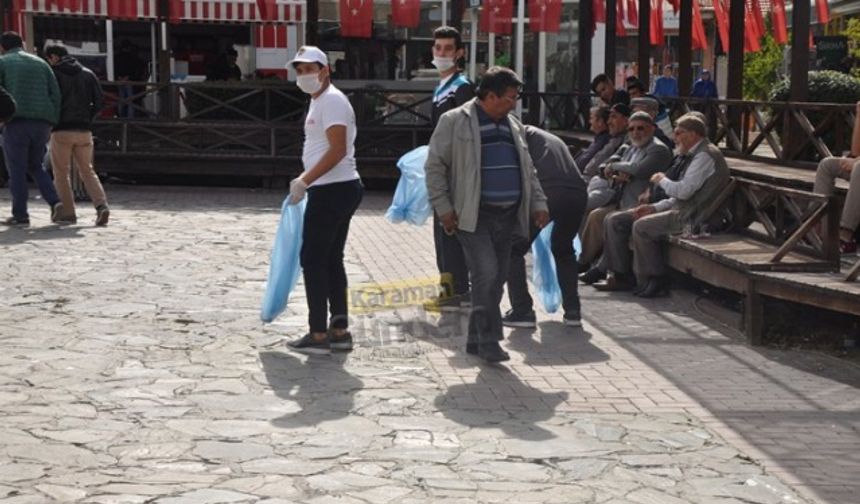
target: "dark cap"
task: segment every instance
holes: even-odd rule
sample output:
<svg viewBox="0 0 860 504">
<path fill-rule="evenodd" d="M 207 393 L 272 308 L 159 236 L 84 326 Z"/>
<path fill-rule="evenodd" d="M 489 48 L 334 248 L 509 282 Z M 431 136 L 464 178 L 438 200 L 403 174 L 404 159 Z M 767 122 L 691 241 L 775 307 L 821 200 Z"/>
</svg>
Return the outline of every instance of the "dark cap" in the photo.
<svg viewBox="0 0 860 504">
<path fill-rule="evenodd" d="M 611 107 L 610 111 L 620 114 L 626 117 L 630 117 L 632 111 L 628 105 L 621 103 L 617 103 Z"/>
</svg>

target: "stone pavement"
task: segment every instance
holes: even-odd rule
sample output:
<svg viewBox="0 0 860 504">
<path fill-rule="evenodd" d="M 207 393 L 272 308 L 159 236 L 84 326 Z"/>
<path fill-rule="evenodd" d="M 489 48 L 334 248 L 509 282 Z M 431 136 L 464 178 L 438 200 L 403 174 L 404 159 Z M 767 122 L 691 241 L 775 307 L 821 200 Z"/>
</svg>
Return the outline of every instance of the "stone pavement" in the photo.
<svg viewBox="0 0 860 504">
<path fill-rule="evenodd" d="M 285 351 L 281 339 L 300 335 L 307 317 L 300 285 L 286 313 L 270 326 L 259 323 L 258 312 L 282 193 L 257 190 L 107 187 L 114 211 L 109 228 L 89 227 L 89 208 L 79 208 L 79 226 L 60 228 L 48 224 L 46 207 L 31 201 L 33 228 L 0 231 L 0 503 L 464 503 L 488 502 L 673 504 L 678 503 L 854 503 L 860 487 L 860 369 L 816 354 L 746 347 L 734 330 L 718 323 L 706 302 L 680 291 L 668 299 L 647 301 L 583 289 L 585 327 L 578 331 L 560 325 L 560 315 L 541 314 L 538 331 L 511 331 L 505 344 L 514 358 L 506 366 L 487 366 L 462 353 L 464 314 L 435 314 L 412 308 L 354 316 L 353 330 L 361 346 L 348 356 L 307 357 Z M 431 276 L 434 270 L 429 228 L 389 224 L 381 217 L 390 195 L 369 193 L 354 223 L 347 253 L 351 283 L 388 282 Z M 0 207 L 8 210 L 8 195 L 2 193 Z"/>
</svg>

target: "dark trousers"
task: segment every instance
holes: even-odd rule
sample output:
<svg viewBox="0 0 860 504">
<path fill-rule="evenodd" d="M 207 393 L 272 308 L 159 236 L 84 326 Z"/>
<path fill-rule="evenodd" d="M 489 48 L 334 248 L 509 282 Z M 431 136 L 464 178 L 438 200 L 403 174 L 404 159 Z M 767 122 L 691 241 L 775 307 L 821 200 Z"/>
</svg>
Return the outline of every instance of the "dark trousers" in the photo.
<svg viewBox="0 0 860 504">
<path fill-rule="evenodd" d="M 3 133 L 3 146 L 6 165 L 9 176 L 9 185 L 12 198 L 12 214 L 16 219 L 29 220 L 27 205 L 28 195 L 27 173 L 33 178 L 45 202 L 52 206 L 60 201 L 51 178 L 43 169 L 43 164 L 52 129 L 48 122 L 38 120 L 16 119 L 5 125 Z"/>
<path fill-rule="evenodd" d="M 511 242 L 513 229 L 516 225 L 517 211 L 518 206 L 506 209 L 481 206 L 475 232 L 457 231 L 471 277 L 471 292 L 472 310 L 470 314 L 468 343 L 489 343 L 499 341 L 503 338 L 500 304 L 511 255 Z"/>
<path fill-rule="evenodd" d="M 441 223 L 435 213 L 433 217 L 434 239 L 437 266 L 440 276 L 448 272 L 452 277 L 454 293 L 456 295 L 464 294 L 469 291 L 469 272 L 461 243 L 458 239 L 457 235 L 449 235 L 445 233 Z"/>
<path fill-rule="evenodd" d="M 327 332 L 327 310 L 331 315 L 331 328 L 348 328 L 347 289 L 347 278 L 343 262 L 344 250 L 351 219 L 362 199 L 363 187 L 359 180 L 312 187 L 307 190 L 308 201 L 304 217 L 303 240 L 300 257 L 309 312 L 309 324 L 311 332 Z"/>
<path fill-rule="evenodd" d="M 551 250 L 556 263 L 557 275 L 562 295 L 562 304 L 565 316 L 572 318 L 578 318 L 580 314 L 580 302 L 578 294 L 577 260 L 573 242 L 585 212 L 587 195 L 585 191 L 577 191 L 569 189 L 551 189 L 545 189 L 553 225 L 551 236 Z M 507 278 L 509 299 L 514 313 L 524 314 L 533 310 L 533 300 L 529 294 L 526 275 L 525 255 L 540 231 L 532 225 L 529 239 L 515 236 L 513 240 L 510 266 Z"/>
</svg>

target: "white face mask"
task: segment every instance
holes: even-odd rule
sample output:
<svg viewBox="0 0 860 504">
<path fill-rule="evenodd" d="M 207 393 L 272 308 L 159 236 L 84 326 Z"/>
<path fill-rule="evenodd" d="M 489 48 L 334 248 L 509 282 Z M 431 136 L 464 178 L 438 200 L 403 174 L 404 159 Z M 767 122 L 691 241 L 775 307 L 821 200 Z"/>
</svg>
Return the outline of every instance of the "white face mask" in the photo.
<svg viewBox="0 0 860 504">
<path fill-rule="evenodd" d="M 320 74 L 318 72 L 314 74 L 307 74 L 298 76 L 296 82 L 297 85 L 304 93 L 312 95 L 318 93 L 322 86 L 322 83 L 319 79 Z"/>
<path fill-rule="evenodd" d="M 435 57 L 432 62 L 432 63 L 440 72 L 444 72 L 451 69 L 455 65 L 454 58 Z"/>
</svg>

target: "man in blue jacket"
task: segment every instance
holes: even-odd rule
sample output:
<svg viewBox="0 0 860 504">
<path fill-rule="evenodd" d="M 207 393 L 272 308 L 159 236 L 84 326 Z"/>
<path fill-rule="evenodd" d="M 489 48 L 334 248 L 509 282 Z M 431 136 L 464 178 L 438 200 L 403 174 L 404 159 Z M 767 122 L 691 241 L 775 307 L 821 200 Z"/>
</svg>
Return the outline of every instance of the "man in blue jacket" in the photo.
<svg viewBox="0 0 860 504">
<path fill-rule="evenodd" d="M 10 93 L 18 105 L 12 120 L 6 123 L 4 131 L 4 152 L 12 198 L 12 216 L 0 222 L 8 226 L 28 226 L 30 222 L 27 206 L 28 195 L 27 174 L 34 179 L 45 202 L 50 205 L 52 222 L 62 212 L 62 205 L 52 182 L 42 166 L 51 132 L 51 127 L 58 121 L 61 99 L 59 87 L 50 66 L 43 60 L 24 51 L 22 38 L 16 32 L 4 32 L 0 38 L 0 85 Z"/>
</svg>

